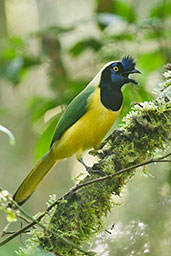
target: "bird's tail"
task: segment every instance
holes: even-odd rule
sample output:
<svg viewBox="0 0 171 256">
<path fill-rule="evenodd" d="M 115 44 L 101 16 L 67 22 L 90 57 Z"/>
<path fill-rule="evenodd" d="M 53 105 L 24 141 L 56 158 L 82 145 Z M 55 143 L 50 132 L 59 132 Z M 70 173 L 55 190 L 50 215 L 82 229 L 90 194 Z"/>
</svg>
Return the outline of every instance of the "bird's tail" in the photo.
<svg viewBox="0 0 171 256">
<path fill-rule="evenodd" d="M 55 160 L 53 156 L 53 152 L 50 150 L 49 152 L 44 155 L 31 171 L 27 176 L 23 182 L 19 187 L 13 197 L 14 200 L 20 205 L 22 205 L 32 194 L 38 185 L 44 177 L 53 167 L 56 164 L 57 160 Z"/>
</svg>

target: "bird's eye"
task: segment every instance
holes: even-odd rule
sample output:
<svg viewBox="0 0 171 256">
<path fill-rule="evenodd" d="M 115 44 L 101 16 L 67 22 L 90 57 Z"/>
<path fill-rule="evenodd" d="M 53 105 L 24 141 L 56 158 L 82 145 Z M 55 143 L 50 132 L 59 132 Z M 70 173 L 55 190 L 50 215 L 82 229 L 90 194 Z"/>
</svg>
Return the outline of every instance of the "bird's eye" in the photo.
<svg viewBox="0 0 171 256">
<path fill-rule="evenodd" d="M 116 73 L 119 69 L 118 66 L 114 66 L 116 67 L 113 67 L 113 69 Z"/>
</svg>

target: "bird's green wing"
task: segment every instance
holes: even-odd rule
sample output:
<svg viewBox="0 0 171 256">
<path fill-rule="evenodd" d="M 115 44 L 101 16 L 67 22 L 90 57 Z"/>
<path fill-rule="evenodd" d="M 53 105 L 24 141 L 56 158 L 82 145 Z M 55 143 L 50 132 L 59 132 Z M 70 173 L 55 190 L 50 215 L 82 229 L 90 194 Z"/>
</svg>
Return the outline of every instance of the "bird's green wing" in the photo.
<svg viewBox="0 0 171 256">
<path fill-rule="evenodd" d="M 52 140 L 51 145 L 52 146 L 54 142 L 60 139 L 60 138 L 67 129 L 69 128 L 76 122 L 86 113 L 87 109 L 87 104 L 89 96 L 94 92 L 95 88 L 94 86 L 89 86 L 84 90 L 76 97 L 74 99 L 68 106 L 66 110 L 60 119 L 58 123 Z"/>
</svg>

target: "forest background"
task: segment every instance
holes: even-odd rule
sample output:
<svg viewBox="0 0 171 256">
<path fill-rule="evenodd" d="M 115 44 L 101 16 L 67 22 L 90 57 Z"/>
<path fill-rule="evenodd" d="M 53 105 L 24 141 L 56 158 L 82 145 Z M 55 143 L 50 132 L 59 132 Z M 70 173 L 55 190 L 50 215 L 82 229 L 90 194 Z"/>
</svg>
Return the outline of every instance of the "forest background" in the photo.
<svg viewBox="0 0 171 256">
<path fill-rule="evenodd" d="M 0 0 L 0 124 L 11 130 L 15 137 L 16 142 L 13 147 L 9 143 L 6 134 L 0 132 L 0 186 L 13 193 L 34 164 L 48 149 L 56 123 L 66 106 L 87 84 L 104 64 L 111 60 L 117 60 L 130 53 L 136 60 L 137 67 L 143 74 L 135 78 L 139 81 L 139 86 L 128 85 L 124 87 L 124 106 L 120 117 L 113 128 L 118 128 L 122 119 L 131 109 L 131 102 L 141 102 L 155 98 L 155 91 L 163 80 L 164 65 L 170 61 L 171 53 L 170 49 L 171 35 L 171 4 L 169 0 L 134 1 L 110 0 L 78 0 L 58 0 L 21 0 Z M 140 171 L 136 176 L 124 189 L 121 198 L 117 198 L 118 203 L 105 221 L 107 230 L 111 233 L 103 231 L 92 241 L 91 248 L 102 256 L 113 255 L 169 255 L 169 249 L 171 245 L 171 222 L 169 216 L 171 205 L 170 189 L 171 183 L 171 169 L 169 165 L 162 163 L 148 167 L 150 175 Z M 44 208 L 50 194 L 56 194 L 58 198 L 74 185 L 74 177 L 85 171 L 73 157 L 58 164 L 41 184 L 32 197 L 24 206 L 27 211 L 33 215 Z M 14 251 L 20 247 L 27 236 L 23 235 L 21 240 L 12 241 L 0 249 L 0 255 L 16 255 Z M 0 214 L 0 231 L 4 227 L 6 220 L 4 214 Z M 94 162 L 94 158 L 85 153 L 85 161 L 90 165 Z"/>
</svg>

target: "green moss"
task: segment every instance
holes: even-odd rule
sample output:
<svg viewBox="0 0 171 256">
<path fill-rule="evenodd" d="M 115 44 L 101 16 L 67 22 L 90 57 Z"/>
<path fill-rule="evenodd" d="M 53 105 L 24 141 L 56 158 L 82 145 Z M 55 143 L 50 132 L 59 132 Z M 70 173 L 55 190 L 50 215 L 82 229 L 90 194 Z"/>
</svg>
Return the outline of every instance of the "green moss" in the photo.
<svg viewBox="0 0 171 256">
<path fill-rule="evenodd" d="M 167 147 L 167 141 L 170 133 L 171 107 L 171 103 L 165 97 L 161 99 L 157 98 L 155 101 L 147 102 L 135 105 L 125 119 L 121 129 L 123 133 L 115 135 L 115 133 L 108 138 L 101 148 L 101 153 L 97 155 L 101 158 L 98 163 L 92 168 L 102 170 L 108 174 L 144 161 L 153 156 L 158 149 L 165 150 Z M 135 170 L 132 170 L 123 174 L 104 181 L 94 183 L 84 187 L 74 193 L 70 193 L 65 200 L 62 200 L 49 216 L 44 218 L 43 223 L 45 222 L 48 228 L 63 235 L 66 238 L 70 240 L 77 245 L 82 245 L 84 241 L 89 241 L 90 237 L 104 227 L 103 218 L 111 209 L 113 205 L 111 198 L 112 194 L 119 195 L 123 186 L 133 177 Z M 78 250 L 74 249 L 69 245 L 58 239 L 52 234 L 42 231 L 36 230 L 34 233 L 34 238 L 31 242 L 32 245 L 38 244 L 39 246 L 57 255 L 63 255 L 67 256 L 82 255 Z M 93 174 L 83 179 L 80 183 L 82 183 L 98 177 L 98 174 Z"/>
</svg>

